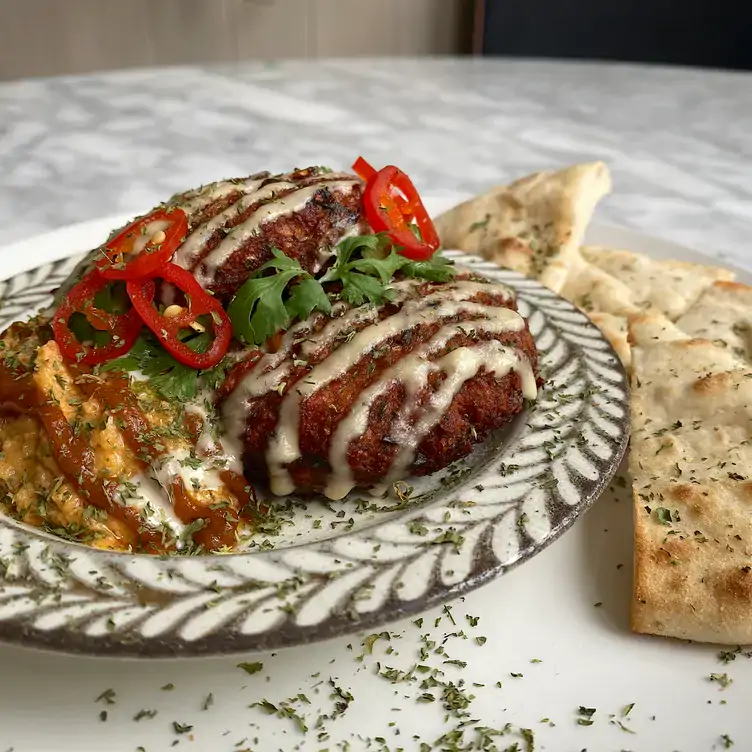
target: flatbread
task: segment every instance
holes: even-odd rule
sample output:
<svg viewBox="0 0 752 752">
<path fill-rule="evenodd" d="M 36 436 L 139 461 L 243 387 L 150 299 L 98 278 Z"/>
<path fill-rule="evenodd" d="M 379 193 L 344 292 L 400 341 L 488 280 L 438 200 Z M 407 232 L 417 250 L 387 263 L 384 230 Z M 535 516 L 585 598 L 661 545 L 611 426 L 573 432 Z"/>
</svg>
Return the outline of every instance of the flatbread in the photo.
<svg viewBox="0 0 752 752">
<path fill-rule="evenodd" d="M 681 330 L 677 325 L 661 313 L 654 312 L 635 316 L 629 318 L 628 337 L 631 344 L 640 346 L 644 348 L 661 343 L 692 339 L 690 335 Z"/>
<path fill-rule="evenodd" d="M 692 307 L 676 322 L 678 327 L 689 335 L 705 338 L 721 346 L 728 347 L 741 364 L 752 364 L 752 286 L 731 282 L 717 282 L 709 287 Z"/>
<path fill-rule="evenodd" d="M 610 171 L 603 162 L 595 162 L 575 166 L 556 172 L 543 172 L 534 174 L 465 202 L 439 216 L 435 221 L 443 246 L 475 254 L 539 280 L 557 293 L 562 289 L 572 261 L 576 256 L 596 205 L 611 189 Z"/>
<path fill-rule="evenodd" d="M 672 320 L 678 319 L 696 302 L 705 290 L 718 280 L 731 281 L 734 277 L 733 272 L 717 267 L 677 261 L 655 260 L 646 255 L 624 250 L 588 246 L 581 249 L 581 255 L 588 262 L 623 283 L 629 290 L 631 303 L 639 309 L 660 311 Z"/>
<path fill-rule="evenodd" d="M 643 316 L 629 327 L 632 344 L 632 435 L 629 462 L 633 483 L 635 518 L 635 566 L 632 628 L 638 632 L 727 644 L 752 643 L 752 464 L 752 371 L 740 367 L 730 348 L 704 339 L 692 338 L 661 316 Z"/>
<path fill-rule="evenodd" d="M 572 302 L 586 313 L 607 313 L 623 317 L 639 314 L 642 309 L 633 303 L 631 290 L 627 285 L 588 261 L 578 252 L 572 260 L 569 273 L 559 294 Z"/>
<path fill-rule="evenodd" d="M 588 313 L 590 318 L 608 340 L 619 358 L 626 369 L 629 369 L 631 365 L 631 347 L 628 341 L 628 322 L 626 317 L 614 315 L 609 313 Z"/>
</svg>

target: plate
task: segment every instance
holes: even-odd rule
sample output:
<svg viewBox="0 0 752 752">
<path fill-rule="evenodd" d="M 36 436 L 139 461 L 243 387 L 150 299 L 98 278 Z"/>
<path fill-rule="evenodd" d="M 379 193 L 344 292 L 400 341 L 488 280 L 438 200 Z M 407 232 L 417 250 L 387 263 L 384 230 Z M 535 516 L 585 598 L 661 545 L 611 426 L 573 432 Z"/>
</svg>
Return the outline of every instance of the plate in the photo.
<svg viewBox="0 0 752 752">
<path fill-rule="evenodd" d="M 4 517 L 0 522 L 0 640 L 77 653 L 155 657 L 237 653 L 305 643 L 364 628 L 370 628 L 460 596 L 533 557 L 565 531 L 590 506 L 613 475 L 627 446 L 628 398 L 625 374 L 608 343 L 581 312 L 536 282 L 459 252 L 449 252 L 458 263 L 513 288 L 536 341 L 546 386 L 520 419 L 479 447 L 465 460 L 416 483 L 408 504 L 395 499 L 379 502 L 386 510 L 363 513 L 356 494 L 338 505 L 315 501 L 293 508 L 293 523 L 267 547 L 225 556 L 150 557 L 100 551 L 59 539 Z M 0 328 L 40 307 L 80 259 L 65 253 L 94 247 L 123 217 L 91 222 L 34 239 L 1 252 L 14 275 L 0 285 Z"/>
</svg>

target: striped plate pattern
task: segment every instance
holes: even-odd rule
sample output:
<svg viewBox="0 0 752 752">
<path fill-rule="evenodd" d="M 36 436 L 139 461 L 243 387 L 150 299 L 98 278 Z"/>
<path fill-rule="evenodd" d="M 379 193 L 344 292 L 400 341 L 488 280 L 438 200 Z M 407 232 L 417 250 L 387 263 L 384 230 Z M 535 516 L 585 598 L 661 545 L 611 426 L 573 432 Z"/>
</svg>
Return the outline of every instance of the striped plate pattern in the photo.
<svg viewBox="0 0 752 752">
<path fill-rule="evenodd" d="M 545 386 L 520 419 L 476 450 L 470 457 L 417 485 L 412 505 L 345 532 L 324 526 L 298 544 L 293 538 L 283 547 L 220 556 L 158 557 L 104 552 L 63 540 L 0 516 L 0 640 L 75 653 L 141 656 L 192 656 L 251 651 L 303 643 L 381 624 L 462 594 L 532 557 L 560 535 L 590 506 L 614 474 L 628 443 L 629 408 L 626 376 L 609 344 L 581 312 L 536 282 L 472 256 L 448 252 L 462 266 L 513 288 L 538 346 Z M 1 328 L 49 303 L 52 294 L 81 258 L 71 257 L 24 273 L 0 283 Z"/>
</svg>

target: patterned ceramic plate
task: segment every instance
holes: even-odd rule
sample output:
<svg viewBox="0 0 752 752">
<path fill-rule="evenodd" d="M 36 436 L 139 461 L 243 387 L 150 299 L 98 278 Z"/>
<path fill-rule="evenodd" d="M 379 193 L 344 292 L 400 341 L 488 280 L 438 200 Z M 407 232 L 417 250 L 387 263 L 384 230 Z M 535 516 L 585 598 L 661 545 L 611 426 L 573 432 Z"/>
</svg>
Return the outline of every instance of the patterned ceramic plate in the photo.
<svg viewBox="0 0 752 752">
<path fill-rule="evenodd" d="M 141 656 L 191 656 L 250 651 L 308 642 L 387 622 L 465 593 L 534 556 L 570 527 L 591 504 L 615 472 L 627 445 L 629 412 L 626 376 L 608 343 L 582 313 L 541 285 L 476 258 L 450 253 L 461 264 L 513 288 L 536 341 L 546 386 L 523 415 L 461 462 L 416 483 L 409 498 L 365 499 L 352 495 L 343 502 L 286 503 L 287 524 L 246 552 L 223 556 L 157 557 L 104 552 L 57 538 L 0 516 L 0 640 L 77 653 Z M 79 257 L 68 257 L 19 273 L 0 284 L 0 328 L 49 302 L 49 294 L 69 273 Z M 77 248 L 93 247 L 117 219 L 87 224 L 77 237 Z M 24 259 L 8 258 L 7 266 L 16 272 Z M 64 233 L 48 236 L 60 243 Z"/>
</svg>

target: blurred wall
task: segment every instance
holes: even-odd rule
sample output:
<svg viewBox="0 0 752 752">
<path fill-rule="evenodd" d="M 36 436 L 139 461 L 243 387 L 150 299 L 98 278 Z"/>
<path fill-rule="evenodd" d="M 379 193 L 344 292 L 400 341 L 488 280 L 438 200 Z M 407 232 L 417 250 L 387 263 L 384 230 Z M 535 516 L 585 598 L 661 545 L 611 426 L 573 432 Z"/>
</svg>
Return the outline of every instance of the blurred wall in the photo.
<svg viewBox="0 0 752 752">
<path fill-rule="evenodd" d="M 752 70 L 752 3 L 730 0 L 607 0 L 527 0 L 523 3 L 506 0 L 477 0 L 478 25 L 476 31 L 476 51 L 489 55 L 532 57 L 593 59 L 718 67 Z"/>
<path fill-rule="evenodd" d="M 459 54 L 470 51 L 472 0 L 0 0 L 0 79 L 88 72 L 113 68 L 296 57 Z"/>
</svg>

